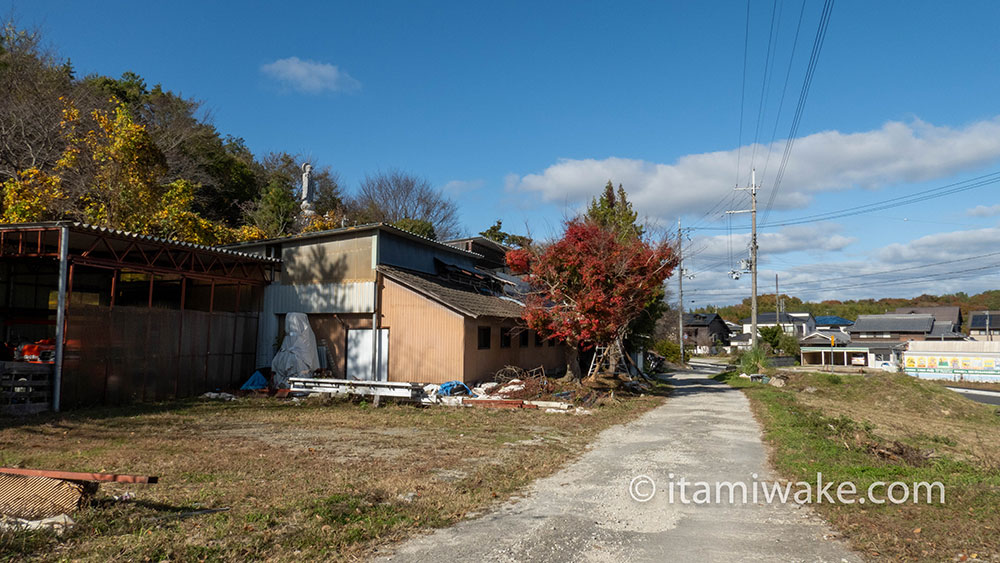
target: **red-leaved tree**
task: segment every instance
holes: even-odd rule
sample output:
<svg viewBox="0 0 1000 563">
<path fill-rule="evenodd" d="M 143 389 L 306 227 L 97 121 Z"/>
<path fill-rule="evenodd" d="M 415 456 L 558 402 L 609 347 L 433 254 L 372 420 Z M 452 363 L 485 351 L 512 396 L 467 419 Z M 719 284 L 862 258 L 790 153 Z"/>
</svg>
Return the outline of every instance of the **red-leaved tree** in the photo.
<svg viewBox="0 0 1000 563">
<path fill-rule="evenodd" d="M 639 235 L 623 237 L 614 230 L 585 219 L 576 219 L 568 222 L 562 239 L 543 247 L 532 247 L 513 250 L 507 253 L 507 263 L 515 273 L 522 275 L 531 288 L 523 315 L 527 325 L 544 336 L 565 342 L 569 350 L 568 365 L 569 375 L 579 377 L 579 351 L 595 346 L 614 346 L 625 337 L 630 323 L 640 315 L 678 263 L 673 247 L 666 241 L 651 243 Z"/>
</svg>

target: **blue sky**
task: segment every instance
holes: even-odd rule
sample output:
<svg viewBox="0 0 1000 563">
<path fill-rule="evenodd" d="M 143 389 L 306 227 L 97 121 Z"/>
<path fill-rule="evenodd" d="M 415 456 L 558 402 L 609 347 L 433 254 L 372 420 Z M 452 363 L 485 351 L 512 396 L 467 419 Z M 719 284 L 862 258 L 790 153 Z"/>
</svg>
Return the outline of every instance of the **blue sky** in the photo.
<svg viewBox="0 0 1000 563">
<path fill-rule="evenodd" d="M 285 150 L 309 155 L 317 164 L 333 166 L 350 191 L 367 172 L 395 167 L 423 175 L 457 200 L 466 231 L 474 234 L 501 217 L 506 228 L 546 238 L 609 180 L 623 183 L 641 213 L 656 225 L 673 225 L 677 219 L 708 230 L 692 230 L 686 267 L 696 276 L 684 284 L 695 304 L 736 302 L 748 293 L 749 278 L 729 279 L 731 244 L 735 260 L 745 256 L 747 216 L 734 217 L 732 238 L 721 212 L 735 184 L 748 182 L 751 158 L 759 173 L 762 206 L 768 200 L 823 6 L 820 0 L 806 0 L 794 59 L 789 62 L 801 1 L 751 1 L 742 138 L 739 134 L 747 5 L 743 2 L 514 3 L 318 2 L 153 2 L 0 1 L 22 26 L 38 26 L 59 54 L 70 58 L 79 74 L 137 72 L 147 80 L 203 101 L 219 131 L 243 137 L 254 151 Z M 785 174 L 768 221 L 772 223 L 906 195 L 1000 169 L 1000 3 L 837 1 Z M 856 298 L 983 290 L 997 287 L 1000 256 L 978 258 L 1000 244 L 1000 183 L 919 203 L 825 222 L 761 229 L 761 290 L 768 291 L 777 272 L 790 292 L 805 298 Z M 792 68 L 780 116 L 778 106 L 787 69 Z M 760 100 L 770 35 L 772 58 Z M 777 131 L 770 158 L 766 146 Z"/>
</svg>

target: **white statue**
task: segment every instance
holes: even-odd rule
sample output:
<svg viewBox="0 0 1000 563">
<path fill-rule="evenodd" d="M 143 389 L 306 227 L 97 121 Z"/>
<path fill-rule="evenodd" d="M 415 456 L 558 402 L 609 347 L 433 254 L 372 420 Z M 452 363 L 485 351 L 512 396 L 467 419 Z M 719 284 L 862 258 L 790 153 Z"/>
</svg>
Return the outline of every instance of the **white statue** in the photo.
<svg viewBox="0 0 1000 563">
<path fill-rule="evenodd" d="M 301 167 L 303 171 L 302 178 L 302 189 L 301 194 L 302 202 L 300 207 L 305 217 L 311 217 L 315 215 L 315 212 L 312 207 L 312 203 L 314 195 L 310 183 L 310 179 L 312 168 L 311 164 L 307 163 L 303 163 Z"/>
</svg>

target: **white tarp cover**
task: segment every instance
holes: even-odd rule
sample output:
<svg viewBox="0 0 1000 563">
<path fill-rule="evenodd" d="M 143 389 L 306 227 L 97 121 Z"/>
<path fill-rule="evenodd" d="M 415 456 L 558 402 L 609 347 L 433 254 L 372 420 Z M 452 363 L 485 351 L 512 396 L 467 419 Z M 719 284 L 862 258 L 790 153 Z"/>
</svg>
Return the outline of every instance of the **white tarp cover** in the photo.
<svg viewBox="0 0 1000 563">
<path fill-rule="evenodd" d="M 290 388 L 288 378 L 293 377 L 311 377 L 313 372 L 319 367 L 318 353 L 315 336 L 309 324 L 307 315 L 303 313 L 287 313 L 285 320 L 285 331 L 286 335 L 278 352 L 272 362 L 272 368 L 275 386 L 284 389 Z"/>
</svg>

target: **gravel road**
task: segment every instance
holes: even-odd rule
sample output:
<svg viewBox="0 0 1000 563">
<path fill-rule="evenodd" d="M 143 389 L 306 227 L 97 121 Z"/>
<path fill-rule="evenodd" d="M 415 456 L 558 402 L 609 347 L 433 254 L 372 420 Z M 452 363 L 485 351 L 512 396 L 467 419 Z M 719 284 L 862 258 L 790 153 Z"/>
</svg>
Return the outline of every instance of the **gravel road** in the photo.
<svg viewBox="0 0 1000 563">
<path fill-rule="evenodd" d="M 689 482 L 751 482 L 755 473 L 760 480 L 772 479 L 758 427 L 743 393 L 707 378 L 714 369 L 705 366 L 692 373 L 674 374 L 669 381 L 677 388 L 665 404 L 630 424 L 606 430 L 579 460 L 554 475 L 536 482 L 521 499 L 514 499 L 483 516 L 411 540 L 396 547 L 395 553 L 383 560 L 396 562 L 425 561 L 484 561 L 491 562 L 540 561 L 565 562 L 666 561 L 860 561 L 810 509 L 793 504 L 742 503 L 690 504 L 680 503 L 679 484 L 682 476 Z M 639 475 L 649 476 L 657 488 L 651 499 L 640 503 L 630 495 L 630 484 Z M 637 481 L 639 494 L 648 496 L 653 490 L 649 483 Z M 671 481 L 675 484 L 674 502 L 670 502 L 668 491 Z"/>
</svg>

